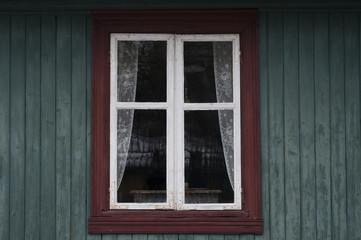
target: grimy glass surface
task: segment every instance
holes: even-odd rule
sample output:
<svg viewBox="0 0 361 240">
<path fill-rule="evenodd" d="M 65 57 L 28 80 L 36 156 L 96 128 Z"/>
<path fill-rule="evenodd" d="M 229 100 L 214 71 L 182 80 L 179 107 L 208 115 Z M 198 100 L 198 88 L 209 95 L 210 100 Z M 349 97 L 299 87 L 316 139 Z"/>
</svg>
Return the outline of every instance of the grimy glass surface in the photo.
<svg viewBox="0 0 361 240">
<path fill-rule="evenodd" d="M 232 42 L 184 42 L 184 101 L 191 103 L 201 103 L 228 102 L 232 102 L 233 97 L 232 96 L 233 87 L 232 76 Z M 224 99 L 223 95 L 227 91 L 230 95 Z"/>
<path fill-rule="evenodd" d="M 117 68 L 118 102 L 166 102 L 166 79 L 167 47 L 167 41 L 118 41 L 117 47 L 118 51 Z"/>
<path fill-rule="evenodd" d="M 218 117 L 218 110 L 213 111 L 185 111 L 185 147 L 184 151 L 185 159 L 185 203 L 234 203 L 234 195 L 230 181 L 227 172 Z"/>
<path fill-rule="evenodd" d="M 166 110 L 130 110 L 134 112 L 134 116 L 133 125 L 131 131 L 131 136 L 124 174 L 118 190 L 118 202 L 133 202 L 137 203 L 158 202 L 166 202 Z M 118 110 L 118 116 L 120 111 L 130 111 L 129 110 Z M 118 132 L 123 130 L 118 128 Z"/>
</svg>

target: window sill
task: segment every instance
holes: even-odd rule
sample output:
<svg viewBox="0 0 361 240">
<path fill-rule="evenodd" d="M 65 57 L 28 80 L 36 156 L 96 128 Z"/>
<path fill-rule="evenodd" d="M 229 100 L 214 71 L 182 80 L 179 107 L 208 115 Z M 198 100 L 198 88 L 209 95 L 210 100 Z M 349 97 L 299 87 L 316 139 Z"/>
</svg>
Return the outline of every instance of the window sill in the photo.
<svg viewBox="0 0 361 240">
<path fill-rule="evenodd" d="M 98 233 L 142 233 L 146 234 L 155 233 L 178 234 L 188 233 L 189 234 L 244 234 L 248 233 L 257 234 L 262 234 L 262 227 L 263 223 L 262 219 L 250 217 L 248 211 L 177 211 L 173 210 L 161 211 L 143 211 L 127 210 L 115 211 L 110 210 L 108 211 L 103 211 L 101 216 L 89 218 L 89 233 L 97 234 Z"/>
</svg>

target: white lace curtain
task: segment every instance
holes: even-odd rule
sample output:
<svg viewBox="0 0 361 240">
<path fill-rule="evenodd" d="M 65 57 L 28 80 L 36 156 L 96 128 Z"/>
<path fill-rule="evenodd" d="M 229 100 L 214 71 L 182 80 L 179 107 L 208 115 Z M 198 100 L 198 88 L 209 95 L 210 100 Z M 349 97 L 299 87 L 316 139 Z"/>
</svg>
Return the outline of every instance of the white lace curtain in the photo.
<svg viewBox="0 0 361 240">
<path fill-rule="evenodd" d="M 118 44 L 118 58 L 117 77 L 118 87 L 117 91 L 118 101 L 123 102 L 134 102 L 136 95 L 137 76 L 138 66 L 138 43 L 130 41 L 120 41 Z M 232 75 L 232 42 L 213 42 L 214 68 L 215 82 L 216 90 L 217 102 L 233 102 Z M 123 177 L 126 165 L 133 124 L 134 110 L 118 110 L 117 155 L 117 184 L 119 189 L 121 181 Z M 225 163 L 229 180 L 233 190 L 234 188 L 234 164 L 233 117 L 233 112 L 230 110 L 218 110 L 219 125 L 221 134 Z"/>
<path fill-rule="evenodd" d="M 229 102 L 233 102 L 232 67 L 233 60 L 232 59 L 232 42 L 213 42 L 214 71 L 215 79 L 217 102 L 224 103 Z M 233 121 L 233 111 L 229 110 L 219 110 L 218 112 L 219 124 L 222 141 L 225 163 L 229 180 L 233 190 L 234 188 L 234 148 Z"/>
<path fill-rule="evenodd" d="M 138 43 L 133 41 L 118 41 L 118 52 L 117 83 L 118 85 L 117 90 L 118 102 L 134 102 L 136 95 L 138 64 Z M 117 186 L 119 187 L 123 177 L 127 161 L 129 146 L 131 138 L 132 128 L 133 126 L 134 110 L 130 109 L 123 109 L 118 111 L 117 144 Z"/>
</svg>

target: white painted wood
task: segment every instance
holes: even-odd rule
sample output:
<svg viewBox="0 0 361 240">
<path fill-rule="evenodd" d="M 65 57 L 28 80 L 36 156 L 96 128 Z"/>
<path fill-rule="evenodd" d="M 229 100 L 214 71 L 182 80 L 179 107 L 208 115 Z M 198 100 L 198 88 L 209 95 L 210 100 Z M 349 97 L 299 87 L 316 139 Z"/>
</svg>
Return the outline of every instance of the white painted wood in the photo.
<svg viewBox="0 0 361 240">
<path fill-rule="evenodd" d="M 181 105 L 183 110 L 232 110 L 236 108 L 236 104 L 234 103 L 184 103 Z"/>
<path fill-rule="evenodd" d="M 115 106 L 116 109 L 168 109 L 171 105 L 173 109 L 173 104 L 168 103 L 156 102 L 116 102 L 114 106 Z"/>
<path fill-rule="evenodd" d="M 175 208 L 174 204 L 175 180 L 174 178 L 175 174 L 175 168 L 174 163 L 175 165 L 174 151 L 175 147 L 174 138 L 174 130 L 175 128 L 174 119 L 174 70 L 175 54 L 174 37 L 173 35 L 169 37 L 167 44 L 167 84 L 166 82 L 167 90 L 167 127 L 166 125 L 167 133 L 167 168 L 166 166 L 167 172 L 166 176 L 167 178 L 167 200 L 169 208 Z"/>
<path fill-rule="evenodd" d="M 117 40 L 113 34 L 111 37 L 110 50 L 111 48 L 110 55 L 110 62 L 111 66 L 110 67 L 111 71 L 110 76 L 110 132 L 110 208 L 112 209 L 116 203 L 117 199 L 117 110 L 115 106 L 117 99 L 117 62 Z"/>
<path fill-rule="evenodd" d="M 234 112 L 233 117 L 234 115 L 234 156 L 235 162 L 234 167 L 234 184 L 235 184 L 234 188 L 235 204 L 239 210 L 242 208 L 242 191 L 241 178 L 242 180 L 241 173 L 241 105 L 240 98 L 241 100 L 240 71 L 240 42 L 239 35 L 234 35 L 235 39 L 233 41 L 233 88 L 234 86 L 233 95 L 233 101 L 235 105 Z"/>
<path fill-rule="evenodd" d="M 180 209 L 181 206 L 183 206 L 185 196 L 184 195 L 184 159 L 184 114 L 183 109 L 178 106 L 182 106 L 184 102 L 184 90 L 183 51 L 183 44 L 180 38 L 176 37 L 175 52 L 176 59 L 175 64 L 176 83 L 175 86 L 175 117 L 176 131 L 175 142 L 177 146 L 175 149 L 176 156 L 175 161 L 176 159 L 175 167 L 176 165 L 176 196 L 176 209 Z"/>
<path fill-rule="evenodd" d="M 181 35 L 159 34 L 111 34 L 111 58 L 110 129 L 110 209 L 167 209 L 190 210 L 238 210 L 242 208 L 241 189 L 241 130 L 240 85 L 239 36 L 235 34 L 231 34 L 219 35 L 215 34 L 203 35 Z M 116 157 L 117 153 L 117 113 L 118 109 L 162 109 L 167 111 L 167 203 L 117 203 L 116 174 L 117 161 Z M 184 111 L 190 110 L 232 110 L 234 118 L 234 157 L 235 161 L 234 178 L 234 191 L 235 199 L 234 203 L 196 204 L 185 204 L 184 171 Z M 117 40 L 136 41 L 167 41 L 167 102 L 117 102 Z M 233 41 L 233 102 L 229 103 L 184 103 L 184 80 L 183 45 L 184 41 Z"/>
<path fill-rule="evenodd" d="M 239 36 L 236 34 L 178 34 L 177 33 L 176 38 L 180 39 L 181 42 L 186 42 L 184 41 L 190 42 L 194 41 L 199 42 L 208 42 L 227 41 L 231 41 L 233 42 L 237 40 L 237 38 L 239 42 Z"/>
<path fill-rule="evenodd" d="M 177 98 L 176 103 L 177 119 L 178 127 L 176 143 L 180 147 L 176 149 L 177 153 L 177 173 L 179 174 L 177 177 L 177 210 L 239 210 L 242 208 L 241 189 L 241 150 L 240 113 L 240 69 L 239 54 L 240 50 L 239 43 L 239 36 L 235 34 L 219 35 L 210 34 L 212 35 L 176 35 L 176 54 L 177 58 L 176 65 L 176 79 L 177 83 L 176 88 Z M 234 159 L 235 163 L 234 174 L 235 181 L 234 196 L 234 203 L 226 204 L 222 203 L 206 204 L 187 204 L 185 203 L 184 156 L 184 110 L 233 110 L 234 122 Z M 232 41 L 233 45 L 233 103 L 184 103 L 184 74 L 184 65 L 183 60 L 184 58 L 183 43 L 187 41 L 213 41 Z"/>
<path fill-rule="evenodd" d="M 174 75 L 174 35 L 166 34 L 111 34 L 110 58 L 111 60 L 110 103 L 110 209 L 174 209 L 174 196 L 173 198 L 174 188 L 174 182 L 173 178 L 174 166 L 172 162 L 167 160 L 173 159 L 172 155 L 174 143 L 173 130 L 174 129 L 172 117 L 173 113 L 173 92 L 172 88 Z M 164 203 L 121 203 L 117 202 L 117 147 L 117 111 L 120 109 L 150 109 L 148 110 L 162 109 L 167 111 L 167 147 L 167 157 L 166 177 L 167 185 L 167 201 Z M 167 103 L 141 102 L 117 102 L 117 41 L 167 41 Z"/>
</svg>

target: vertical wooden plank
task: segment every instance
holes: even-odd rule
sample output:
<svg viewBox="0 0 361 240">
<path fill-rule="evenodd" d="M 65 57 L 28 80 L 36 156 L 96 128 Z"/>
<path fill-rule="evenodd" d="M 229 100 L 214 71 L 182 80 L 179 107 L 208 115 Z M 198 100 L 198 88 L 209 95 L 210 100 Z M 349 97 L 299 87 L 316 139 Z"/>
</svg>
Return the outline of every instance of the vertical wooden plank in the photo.
<svg viewBox="0 0 361 240">
<path fill-rule="evenodd" d="M 240 235 L 225 235 L 225 240 L 239 240 L 240 239 Z"/>
<path fill-rule="evenodd" d="M 86 209 L 86 166 L 87 168 L 86 156 L 86 85 L 86 20 L 85 16 L 72 16 L 72 36 L 71 49 L 72 53 L 71 60 L 72 64 L 71 68 L 72 90 L 71 96 L 72 102 L 71 114 L 72 118 L 71 129 L 71 141 L 72 145 L 71 160 L 71 234 L 73 239 L 85 239 L 86 233 L 87 218 Z"/>
<path fill-rule="evenodd" d="M 331 192 L 330 159 L 330 107 L 329 84 L 329 47 L 328 43 L 329 39 L 328 30 L 329 25 L 328 20 L 329 17 L 327 13 L 318 13 L 315 17 L 314 42 L 315 46 L 314 50 L 315 78 L 315 142 L 316 164 L 316 188 L 317 224 L 317 239 L 331 239 Z"/>
<path fill-rule="evenodd" d="M 284 17 L 284 99 L 284 103 L 285 153 L 285 207 L 286 239 L 300 239 L 300 214 L 300 174 L 299 151 L 299 80 L 298 61 L 299 57 L 298 46 L 298 13 L 286 13 Z"/>
<path fill-rule="evenodd" d="M 10 190 L 10 151 L 9 153 L 10 145 L 10 74 L 10 16 L 6 15 L 2 15 L 0 18 L 0 71 L 1 75 L 0 80 L 0 148 L 0 227 L 0 239 L 10 239 L 9 224 L 10 196 L 9 198 Z"/>
<path fill-rule="evenodd" d="M 71 178 L 71 105 L 71 17 L 67 16 L 57 16 L 57 23 L 56 56 L 56 239 L 70 239 L 70 222 L 71 198 L 70 194 Z"/>
<path fill-rule="evenodd" d="M 147 240 L 147 234 L 133 234 L 132 236 L 133 240 Z"/>
<path fill-rule="evenodd" d="M 344 74 L 344 29 L 343 25 L 344 21 L 342 13 L 332 13 L 330 16 L 330 85 L 330 114 L 331 142 L 330 146 L 331 150 L 331 184 L 332 188 L 331 195 L 332 208 L 331 210 L 332 222 L 331 227 L 332 239 L 337 240 L 347 239 L 347 227 L 346 194 L 346 181 L 345 148 L 345 97 Z"/>
<path fill-rule="evenodd" d="M 300 159 L 301 181 L 301 233 L 302 239 L 313 239 L 316 235 L 316 207 L 315 168 L 315 153 L 314 112 L 314 57 L 313 59 L 314 51 L 313 33 L 314 15 L 311 13 L 301 13 L 299 16 L 299 59 L 300 103 Z"/>
<path fill-rule="evenodd" d="M 148 234 L 148 235 L 147 239 L 150 240 L 164 240 L 164 236 L 161 234 Z"/>
<path fill-rule="evenodd" d="M 268 69 L 269 93 L 268 97 L 269 105 L 269 152 L 270 204 L 270 231 L 272 239 L 285 239 L 285 224 L 284 217 L 285 212 L 284 171 L 284 113 L 283 104 L 284 98 L 283 93 L 284 89 L 283 82 L 283 17 L 281 13 L 269 13 L 268 22 L 268 65 Z"/>
<path fill-rule="evenodd" d="M 209 236 L 205 234 L 195 234 L 194 236 L 194 240 L 208 240 L 209 238 Z"/>
<path fill-rule="evenodd" d="M 255 238 L 255 236 L 251 234 L 248 234 L 244 235 L 240 235 L 239 238 L 241 240 L 254 240 Z"/>
<path fill-rule="evenodd" d="M 190 234 L 179 234 L 178 239 L 181 240 L 193 240 L 194 239 L 194 235 Z"/>
<path fill-rule="evenodd" d="M 209 235 L 209 240 L 224 240 L 224 235 L 216 234 L 218 235 Z"/>
<path fill-rule="evenodd" d="M 177 240 L 179 239 L 178 234 L 164 234 L 164 240 Z M 188 234 L 187 237 L 189 237 L 184 239 L 188 239 L 193 240 L 193 236 L 192 234 Z"/>
<path fill-rule="evenodd" d="M 55 239 L 56 227 L 56 209 L 56 186 L 55 161 L 56 131 L 55 127 L 56 121 L 56 103 L 55 60 L 56 25 L 55 16 L 42 16 L 41 21 L 41 193 L 40 200 L 41 204 L 40 217 L 40 226 L 41 231 L 40 236 L 41 240 Z"/>
<path fill-rule="evenodd" d="M 255 239 L 260 240 L 265 240 L 270 239 L 270 199 L 269 182 L 270 184 L 269 175 L 269 157 L 268 129 L 268 75 L 268 52 L 267 45 L 268 47 L 267 34 L 267 20 L 268 14 L 265 12 L 260 12 L 259 15 L 259 64 L 260 98 L 260 134 L 261 156 L 261 176 L 262 198 L 262 207 L 263 229 L 263 234 L 255 236 Z"/>
<path fill-rule="evenodd" d="M 102 240 L 117 240 L 117 235 L 115 234 L 103 234 L 102 236 Z"/>
<path fill-rule="evenodd" d="M 361 239 L 361 233 L 360 229 L 361 223 L 361 206 L 360 202 L 361 196 L 361 177 L 360 173 L 361 167 L 361 157 L 360 114 L 360 44 L 359 13 L 345 14 L 345 98 L 346 142 L 347 190 L 347 219 L 348 223 L 347 227 L 348 235 L 348 239 Z"/>
<path fill-rule="evenodd" d="M 132 235 L 130 234 L 118 234 L 117 236 L 117 240 L 132 240 Z"/>
<path fill-rule="evenodd" d="M 25 237 L 24 225 L 25 195 L 24 191 L 25 187 L 25 17 L 21 16 L 12 16 L 11 21 L 11 81 L 10 92 L 11 96 L 10 129 L 11 134 L 10 139 L 10 223 L 10 239 L 24 239 Z"/>
<path fill-rule="evenodd" d="M 26 147 L 25 192 L 25 233 L 26 239 L 34 239 L 38 240 L 40 237 L 40 159 L 40 16 L 27 16 L 26 21 L 26 103 Z"/>
</svg>

